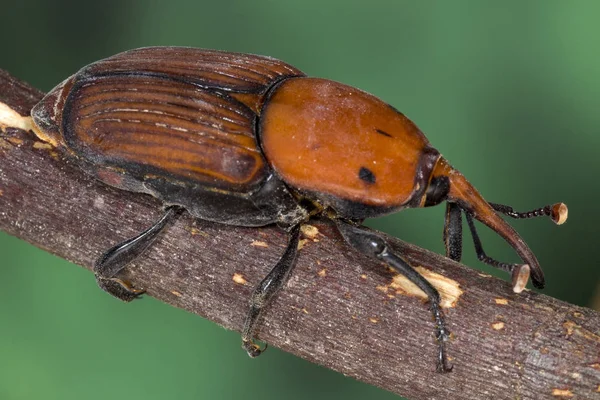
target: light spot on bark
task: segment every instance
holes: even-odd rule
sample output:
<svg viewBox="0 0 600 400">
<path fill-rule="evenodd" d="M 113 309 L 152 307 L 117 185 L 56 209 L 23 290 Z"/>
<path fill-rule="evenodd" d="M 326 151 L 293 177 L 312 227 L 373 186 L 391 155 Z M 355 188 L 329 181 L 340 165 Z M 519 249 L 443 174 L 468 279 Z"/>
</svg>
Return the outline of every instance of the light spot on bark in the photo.
<svg viewBox="0 0 600 400">
<path fill-rule="evenodd" d="M 317 274 L 319 275 L 317 276 L 324 277 L 326 276 L 326 269 L 325 268 L 321 269 Z"/>
<path fill-rule="evenodd" d="M 568 320 L 563 323 L 563 327 L 566 331 L 566 336 L 570 336 L 574 334 L 580 336 L 593 342 L 600 343 L 600 336 L 588 330 L 583 328 L 572 321 Z"/>
<path fill-rule="evenodd" d="M 267 243 L 263 241 L 257 241 L 255 240 L 251 242 L 251 246 L 260 247 L 268 248 L 269 247 Z"/>
<path fill-rule="evenodd" d="M 459 286 L 458 282 L 420 266 L 415 268 L 420 274 L 438 290 L 441 296 L 441 306 L 444 308 L 448 308 L 455 307 L 459 298 L 463 294 L 463 290 Z M 414 284 L 401 274 L 397 274 L 393 279 L 389 286 L 396 291 L 396 294 L 400 294 L 418 297 L 424 299 L 428 298 L 426 294 Z"/>
<path fill-rule="evenodd" d="M 300 228 L 303 235 L 307 238 L 313 240 L 315 240 L 319 232 L 318 228 L 312 225 L 304 224 Z"/>
<path fill-rule="evenodd" d="M 299 239 L 298 246 L 298 250 L 300 250 L 305 247 L 305 245 L 310 241 L 307 239 L 301 239 L 300 241 Z"/>
<path fill-rule="evenodd" d="M 33 148 L 39 150 L 48 150 L 53 149 L 53 146 L 51 144 L 39 141 L 35 141 L 33 144 Z"/>
<path fill-rule="evenodd" d="M 376 287 L 376 289 L 383 292 L 383 293 L 387 293 L 388 289 L 388 286 L 382 285 L 380 285 Z"/>
<path fill-rule="evenodd" d="M 200 235 L 207 238 L 210 236 L 209 234 L 200 230 L 195 227 L 190 227 L 186 229 L 194 236 L 196 235 Z"/>
<path fill-rule="evenodd" d="M 505 326 L 505 323 L 500 321 L 499 321 L 492 324 L 492 328 L 499 331 L 499 330 L 503 330 Z"/>
<path fill-rule="evenodd" d="M 14 137 L 10 137 L 6 139 L 8 141 L 14 145 L 19 146 L 23 144 L 23 140 L 20 138 Z"/>
<path fill-rule="evenodd" d="M 562 389 L 554 388 L 552 392 L 553 396 L 557 397 L 570 399 L 571 398 L 574 396 L 572 392 L 568 389 Z"/>
<path fill-rule="evenodd" d="M 247 280 L 242 275 L 238 273 L 234 273 L 232 278 L 235 283 L 238 284 L 245 285 L 247 284 Z"/>
<path fill-rule="evenodd" d="M 94 207 L 99 209 L 103 208 L 104 204 L 104 200 L 103 197 L 99 196 L 94 199 Z"/>
<path fill-rule="evenodd" d="M 0 101 L 0 129 L 2 132 L 6 132 L 6 128 L 15 128 L 27 131 L 32 130 L 32 122 L 31 117 L 27 116 L 24 117 L 4 103 Z"/>
<path fill-rule="evenodd" d="M 179 292 L 177 291 L 171 291 L 172 294 L 178 297 L 180 297 L 183 295 Z"/>
<path fill-rule="evenodd" d="M 373 317 L 369 318 L 370 322 L 374 323 L 374 324 L 378 323 L 378 319 Z"/>
<path fill-rule="evenodd" d="M 501 305 L 506 305 L 508 304 L 508 300 L 504 298 L 496 298 L 495 301 L 496 304 Z"/>
</svg>

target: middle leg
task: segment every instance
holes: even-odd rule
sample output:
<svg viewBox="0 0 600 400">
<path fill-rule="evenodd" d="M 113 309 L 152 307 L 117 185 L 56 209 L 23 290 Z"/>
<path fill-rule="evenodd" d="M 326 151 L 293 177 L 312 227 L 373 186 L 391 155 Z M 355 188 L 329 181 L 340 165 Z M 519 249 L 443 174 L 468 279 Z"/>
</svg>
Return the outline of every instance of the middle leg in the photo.
<svg viewBox="0 0 600 400">
<path fill-rule="evenodd" d="M 259 319 L 264 309 L 272 300 L 275 294 L 279 291 L 286 281 L 295 264 L 300 233 L 300 224 L 292 228 L 287 248 L 282 257 L 269 273 L 259 284 L 255 289 L 251 298 L 251 305 L 242 332 L 242 346 L 252 358 L 259 356 L 264 350 L 254 343 L 254 337 Z"/>
</svg>

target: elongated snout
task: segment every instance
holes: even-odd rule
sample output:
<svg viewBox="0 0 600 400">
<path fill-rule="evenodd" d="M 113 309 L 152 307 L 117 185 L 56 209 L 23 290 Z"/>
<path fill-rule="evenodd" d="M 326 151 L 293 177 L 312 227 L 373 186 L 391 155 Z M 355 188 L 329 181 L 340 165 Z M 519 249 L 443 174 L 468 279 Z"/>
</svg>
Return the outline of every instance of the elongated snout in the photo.
<svg viewBox="0 0 600 400">
<path fill-rule="evenodd" d="M 448 177 L 449 183 L 449 190 L 447 196 L 447 200 L 456 203 L 466 212 L 492 229 L 508 242 L 513 247 L 524 263 L 529 266 L 533 283 L 536 288 L 544 288 L 545 281 L 543 272 L 536 257 L 528 246 L 515 230 L 503 219 L 499 216 L 493 208 L 466 179 L 461 173 L 453 168 L 444 158 L 440 158 L 433 172 L 433 177 L 444 176 Z"/>
</svg>

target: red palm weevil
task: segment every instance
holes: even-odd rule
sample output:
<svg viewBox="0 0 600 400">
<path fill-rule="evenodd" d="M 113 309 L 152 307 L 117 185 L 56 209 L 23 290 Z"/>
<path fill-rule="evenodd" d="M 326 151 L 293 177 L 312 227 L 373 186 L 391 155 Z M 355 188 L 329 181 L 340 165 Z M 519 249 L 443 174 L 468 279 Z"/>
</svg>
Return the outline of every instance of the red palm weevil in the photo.
<svg viewBox="0 0 600 400">
<path fill-rule="evenodd" d="M 451 371 L 444 346 L 450 335 L 445 324 L 438 291 L 409 264 L 391 250 L 381 236 L 360 226 L 363 220 L 414 207 L 429 207 L 447 201 L 444 236 L 447 257 L 459 261 L 462 253 L 462 212 L 466 217 L 479 260 L 513 274 L 513 290 L 520 292 L 531 275 L 535 287 L 544 287 L 544 275 L 534 254 L 520 237 L 498 214 L 520 219 L 548 215 L 559 225 L 567 219 L 567 208 L 562 202 L 527 212 L 517 212 L 508 206 L 486 202 L 473 186 L 434 149 L 419 128 L 396 109 L 368 93 L 330 80 L 308 77 L 298 69 L 274 58 L 254 55 L 179 47 L 155 47 L 131 50 L 88 65 L 53 89 L 32 111 L 36 134 L 61 150 L 64 156 L 100 181 L 123 190 L 151 194 L 165 203 L 164 213 L 155 224 L 137 236 L 111 248 L 100 257 L 93 268 L 99 287 L 123 301 L 133 300 L 143 292 L 118 277 L 121 270 L 153 243 L 160 231 L 184 209 L 196 218 L 232 225 L 254 227 L 276 224 L 289 233 L 289 244 L 283 256 L 254 291 L 242 335 L 243 347 L 252 358 L 263 352 L 253 341 L 259 315 L 289 277 L 296 257 L 301 225 L 317 214 L 333 219 L 346 242 L 357 251 L 382 261 L 412 281 L 428 295 L 438 343 L 438 372 Z M 502 263 L 485 255 L 472 218 L 490 227 L 509 243 L 523 260 L 523 264 Z"/>
</svg>

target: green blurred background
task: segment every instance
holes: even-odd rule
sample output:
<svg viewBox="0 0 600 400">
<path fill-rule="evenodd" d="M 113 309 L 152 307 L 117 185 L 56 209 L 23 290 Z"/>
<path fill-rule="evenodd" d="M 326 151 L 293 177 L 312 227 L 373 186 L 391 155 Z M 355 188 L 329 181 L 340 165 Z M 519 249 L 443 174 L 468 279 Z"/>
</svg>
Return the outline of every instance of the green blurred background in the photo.
<svg viewBox="0 0 600 400">
<path fill-rule="evenodd" d="M 508 203 L 522 210 L 558 201 L 568 203 L 571 213 L 568 223 L 558 229 L 548 219 L 512 222 L 538 256 L 547 274 L 547 294 L 583 306 L 591 306 L 600 275 L 595 258 L 600 214 L 598 210 L 600 123 L 600 2 L 594 1 L 368 1 L 173 1 L 4 1 L 0 1 L 0 67 L 46 91 L 87 63 L 129 48 L 154 45 L 183 45 L 271 55 L 291 63 L 311 75 L 338 80 L 370 92 L 393 104 L 416 122 L 432 142 L 490 201 Z M 398 397 L 273 349 L 257 360 L 250 360 L 240 348 L 239 336 L 203 319 L 150 299 L 123 305 L 96 288 L 92 274 L 0 232 L 0 400 L 28 399 L 201 399 L 205 398 L 318 399 L 390 399 Z M 442 253 L 443 206 L 424 210 L 410 210 L 369 224 L 406 240 Z M 509 247 L 485 228 L 481 230 L 487 253 L 503 260 L 517 260 Z M 471 244 L 466 240 L 464 263 L 491 272 L 475 259 Z"/>
</svg>

